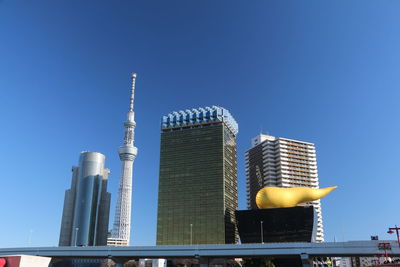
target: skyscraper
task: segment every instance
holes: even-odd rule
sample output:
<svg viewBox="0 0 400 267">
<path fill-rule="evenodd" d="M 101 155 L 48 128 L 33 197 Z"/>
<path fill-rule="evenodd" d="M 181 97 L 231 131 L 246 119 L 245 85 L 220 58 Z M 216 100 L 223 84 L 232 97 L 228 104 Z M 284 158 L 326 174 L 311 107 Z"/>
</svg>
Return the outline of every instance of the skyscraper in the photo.
<svg viewBox="0 0 400 267">
<path fill-rule="evenodd" d="M 72 178 L 71 189 L 66 190 L 64 204 L 59 244 L 59 246 L 99 246 L 106 245 L 109 219 L 110 199 L 111 195 L 107 191 L 107 185 L 109 169 L 104 168 L 105 158 L 103 154 L 95 152 L 82 152 L 79 161 L 79 166 L 71 168 L 73 173 Z"/>
<path fill-rule="evenodd" d="M 217 106 L 213 106 L 170 113 L 162 117 L 159 184 L 157 234 L 157 245 L 212 244 L 234 243 L 238 240 L 234 213 L 238 206 L 237 193 L 237 170 L 236 137 L 238 130 L 238 125 L 227 109 Z"/>
<path fill-rule="evenodd" d="M 132 73 L 132 82 L 129 111 L 128 110 L 127 119 L 124 124 L 125 130 L 124 141 L 124 145 L 119 148 L 119 156 L 122 163 L 121 172 L 118 195 L 116 208 L 113 227 L 111 234 L 111 238 L 109 238 L 108 243 L 109 245 L 118 246 L 128 246 L 130 241 L 131 219 L 131 209 L 132 187 L 132 181 L 133 163 L 137 154 L 137 149 L 134 145 L 134 133 L 136 125 L 134 118 L 134 97 L 135 87 L 136 73 Z"/>
<path fill-rule="evenodd" d="M 245 153 L 246 169 L 247 197 L 247 205 L 248 209 L 257 209 L 255 201 L 255 197 L 258 191 L 265 186 L 288 187 L 304 187 L 319 188 L 318 174 L 317 169 L 315 146 L 311 143 L 284 138 L 278 138 L 267 135 L 261 134 L 252 139 L 252 147 Z M 314 205 L 317 215 L 317 227 L 316 242 L 324 242 L 323 226 L 320 200 L 316 200 L 305 205 Z"/>
</svg>

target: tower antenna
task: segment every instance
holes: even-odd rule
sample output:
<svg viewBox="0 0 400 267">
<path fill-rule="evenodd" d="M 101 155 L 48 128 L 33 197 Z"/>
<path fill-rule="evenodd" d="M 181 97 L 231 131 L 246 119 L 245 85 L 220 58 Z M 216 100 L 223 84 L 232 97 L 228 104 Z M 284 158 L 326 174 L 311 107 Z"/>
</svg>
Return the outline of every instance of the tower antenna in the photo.
<svg viewBox="0 0 400 267">
<path fill-rule="evenodd" d="M 131 90 L 130 103 L 130 107 L 129 111 L 133 112 L 134 106 L 134 96 L 135 88 L 136 78 L 137 74 L 136 73 L 132 73 L 132 85 Z"/>
</svg>

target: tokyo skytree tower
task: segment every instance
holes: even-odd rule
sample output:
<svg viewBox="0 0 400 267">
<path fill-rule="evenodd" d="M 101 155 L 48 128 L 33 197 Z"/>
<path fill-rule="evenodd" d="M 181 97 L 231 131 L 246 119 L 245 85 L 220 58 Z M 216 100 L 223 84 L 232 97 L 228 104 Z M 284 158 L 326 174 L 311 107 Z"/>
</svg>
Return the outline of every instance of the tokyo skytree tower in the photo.
<svg viewBox="0 0 400 267">
<path fill-rule="evenodd" d="M 108 241 L 108 245 L 115 246 L 129 246 L 130 237 L 131 217 L 132 180 L 133 163 L 137 154 L 137 149 L 134 145 L 134 133 L 136 125 L 134 118 L 134 97 L 136 73 L 132 73 L 132 84 L 130 102 L 130 107 L 127 115 L 127 119 L 124 124 L 125 130 L 124 141 L 124 145 L 118 148 L 119 155 L 122 165 L 121 172 L 118 195 L 113 227 L 111 234 L 111 238 Z"/>
</svg>

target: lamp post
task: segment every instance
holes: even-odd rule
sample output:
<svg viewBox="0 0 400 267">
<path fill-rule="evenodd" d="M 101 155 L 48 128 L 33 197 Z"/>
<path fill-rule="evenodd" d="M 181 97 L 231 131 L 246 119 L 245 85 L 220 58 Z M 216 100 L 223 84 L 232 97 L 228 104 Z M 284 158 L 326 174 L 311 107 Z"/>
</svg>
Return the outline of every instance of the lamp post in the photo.
<svg viewBox="0 0 400 267">
<path fill-rule="evenodd" d="M 192 232 L 193 228 L 193 224 L 190 224 L 190 245 L 192 245 L 192 244 L 193 230 Z"/>
<path fill-rule="evenodd" d="M 77 226 L 75 229 L 75 248 L 77 245 L 77 237 L 79 229 Z"/>
<path fill-rule="evenodd" d="M 396 231 L 397 239 L 399 246 L 400 248 L 400 242 L 399 231 L 400 229 L 396 224 L 395 227 L 389 228 L 388 232 L 386 233 L 392 234 L 394 233 L 393 229 L 394 230 Z"/>
<path fill-rule="evenodd" d="M 261 243 L 263 244 L 264 243 L 263 236 L 263 221 L 260 221 L 261 235 Z"/>
</svg>

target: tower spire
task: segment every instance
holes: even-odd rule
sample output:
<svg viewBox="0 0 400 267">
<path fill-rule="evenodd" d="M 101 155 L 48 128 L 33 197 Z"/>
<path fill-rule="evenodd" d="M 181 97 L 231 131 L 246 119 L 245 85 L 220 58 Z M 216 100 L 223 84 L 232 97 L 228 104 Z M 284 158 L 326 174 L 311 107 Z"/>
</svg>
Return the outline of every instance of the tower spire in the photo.
<svg viewBox="0 0 400 267">
<path fill-rule="evenodd" d="M 136 77 L 136 73 L 132 73 L 132 83 L 131 92 L 130 103 L 130 107 L 129 111 L 132 112 L 133 112 L 134 106 L 134 95 L 135 87 Z"/>
</svg>

